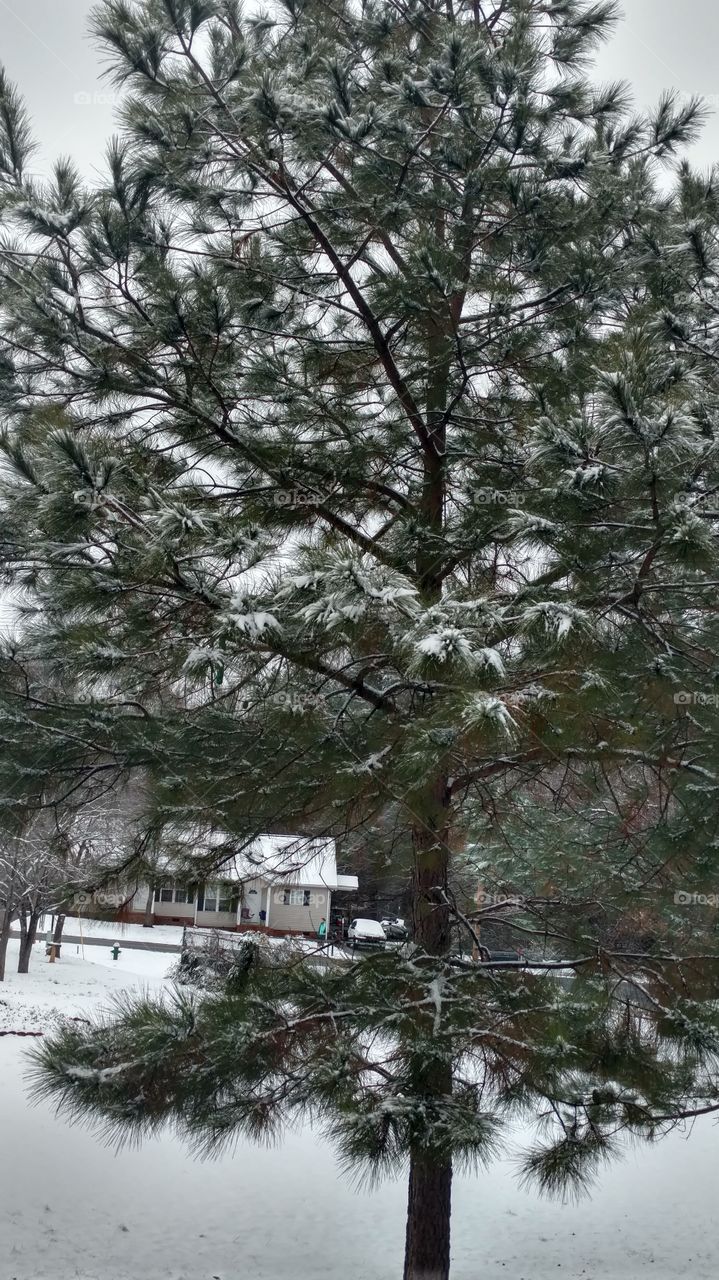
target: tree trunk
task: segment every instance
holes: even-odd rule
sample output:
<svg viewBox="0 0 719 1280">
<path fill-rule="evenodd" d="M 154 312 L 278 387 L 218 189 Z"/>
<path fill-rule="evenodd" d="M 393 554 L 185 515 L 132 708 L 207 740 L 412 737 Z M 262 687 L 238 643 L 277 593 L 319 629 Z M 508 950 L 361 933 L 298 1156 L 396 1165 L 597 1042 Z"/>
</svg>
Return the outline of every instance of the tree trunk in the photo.
<svg viewBox="0 0 719 1280">
<path fill-rule="evenodd" d="M 145 908 L 143 927 L 149 928 L 153 927 L 154 921 L 154 886 L 151 884 L 149 888 Z"/>
<path fill-rule="evenodd" d="M 410 1165 L 404 1274 L 404 1280 L 448 1280 L 450 1265 L 450 1227 L 452 1168 L 451 1162 L 435 1164 L 418 1155 L 412 1155 Z"/>
<path fill-rule="evenodd" d="M 429 608 L 442 600 L 447 549 L 445 535 L 447 474 L 447 412 L 449 379 L 454 342 L 452 324 L 445 317 L 430 320 L 427 329 L 427 367 L 426 420 L 429 436 L 423 448 L 423 483 L 420 507 L 425 536 L 419 543 L 416 568 L 417 584 L 423 605 Z M 451 796 L 447 777 L 440 775 L 409 799 L 414 855 L 411 893 L 414 940 L 427 955 L 441 958 L 450 950 L 451 920 L 448 894 L 450 815 Z M 410 1153 L 404 1280 L 449 1280 L 452 1165 L 451 1157 L 414 1146 Z M 429 1115 L 438 1100 L 451 1096 L 453 1088 L 452 1067 L 439 1044 L 437 1056 L 415 1064 L 414 1091 L 426 1104 Z M 447 243 L 444 196 L 439 181 L 435 180 L 437 204 L 434 232 L 438 244 Z M 461 311 L 461 300 L 453 309 L 455 326 Z"/>
<path fill-rule="evenodd" d="M 451 921 L 448 899 L 450 797 L 446 778 L 441 777 L 422 794 L 412 797 L 414 864 L 412 891 L 412 910 L 415 940 L 427 954 L 440 958 L 449 950 Z M 414 1149 L 410 1154 L 404 1280 L 448 1280 L 450 1265 L 450 1233 L 452 1166 L 451 1158 L 433 1157 L 430 1152 Z M 414 1091 L 425 1099 L 430 1111 L 434 1100 L 451 1095 L 453 1085 L 451 1064 L 447 1063 L 441 1050 L 435 1060 L 418 1064 Z"/>
<path fill-rule="evenodd" d="M 62 942 L 63 931 L 66 915 L 60 912 L 56 918 L 53 933 L 52 941 L 59 946 Z"/>
<path fill-rule="evenodd" d="M 9 909 L 5 909 L 0 914 L 0 982 L 4 981 L 5 976 L 6 958 L 8 944 L 9 940 L 12 914 Z"/>
<path fill-rule="evenodd" d="M 26 949 L 26 943 L 28 930 L 27 925 L 27 915 L 24 907 L 19 910 L 18 919 L 20 930 L 19 956 L 18 965 L 18 973 L 28 972 L 29 964 L 29 956 L 27 963 L 23 969 L 24 953 Z"/>
<path fill-rule="evenodd" d="M 28 919 L 22 914 L 20 918 L 21 928 L 21 936 L 18 965 L 18 973 L 28 974 L 33 945 L 36 940 L 39 922 L 39 913 L 32 912 Z"/>
<path fill-rule="evenodd" d="M 409 802 L 412 815 L 414 856 L 412 883 L 412 916 L 415 941 L 430 955 L 439 956 L 446 954 L 450 946 L 450 913 L 448 896 L 449 880 L 449 813 L 450 797 L 446 778 L 440 776 L 434 784 L 421 794 L 412 795 Z"/>
</svg>

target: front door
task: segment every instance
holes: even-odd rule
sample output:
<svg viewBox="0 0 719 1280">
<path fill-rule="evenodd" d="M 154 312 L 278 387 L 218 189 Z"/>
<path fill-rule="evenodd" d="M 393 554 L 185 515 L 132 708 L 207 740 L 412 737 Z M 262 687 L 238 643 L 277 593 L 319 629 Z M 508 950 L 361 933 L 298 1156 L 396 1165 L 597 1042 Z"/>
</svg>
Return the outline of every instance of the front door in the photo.
<svg viewBox="0 0 719 1280">
<path fill-rule="evenodd" d="M 244 924 L 257 926 L 262 923 L 260 919 L 260 912 L 262 909 L 262 893 L 260 889 L 255 886 L 251 886 L 246 890 L 242 904 L 242 920 Z"/>
</svg>

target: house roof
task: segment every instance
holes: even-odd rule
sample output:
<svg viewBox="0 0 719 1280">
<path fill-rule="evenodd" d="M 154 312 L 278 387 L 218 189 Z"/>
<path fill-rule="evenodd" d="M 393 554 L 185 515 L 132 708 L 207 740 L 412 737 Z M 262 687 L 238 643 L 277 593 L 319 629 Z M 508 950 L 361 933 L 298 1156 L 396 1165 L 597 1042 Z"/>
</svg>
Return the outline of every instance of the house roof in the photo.
<svg viewBox="0 0 719 1280">
<path fill-rule="evenodd" d="M 240 852 L 223 861 L 222 877 L 230 880 L 245 881 L 255 877 L 271 884 L 286 883 L 302 887 L 325 887 L 331 890 L 358 888 L 358 879 L 354 876 L 341 876 L 337 873 L 335 840 L 328 838 L 314 838 L 297 836 L 261 835 L 251 842 Z"/>
</svg>

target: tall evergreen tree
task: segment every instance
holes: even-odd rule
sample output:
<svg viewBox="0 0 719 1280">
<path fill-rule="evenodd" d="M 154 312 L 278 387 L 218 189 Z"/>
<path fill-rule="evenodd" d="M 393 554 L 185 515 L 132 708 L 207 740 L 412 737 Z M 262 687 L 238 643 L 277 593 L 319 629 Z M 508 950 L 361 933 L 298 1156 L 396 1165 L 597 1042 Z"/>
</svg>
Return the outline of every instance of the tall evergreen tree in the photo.
<svg viewBox="0 0 719 1280">
<path fill-rule="evenodd" d="M 155 823 L 236 842 L 268 827 L 341 832 L 390 827 L 412 863 L 414 958 L 384 958 L 343 975 L 249 961 L 226 994 L 206 1004 L 128 1007 L 109 1028 L 56 1037 L 42 1054 L 47 1088 L 121 1126 L 151 1127 L 168 1116 L 197 1138 L 260 1131 L 294 1108 L 334 1120 L 348 1160 L 410 1165 L 405 1280 L 446 1280 L 453 1162 L 491 1153 L 492 1113 L 545 1101 L 561 1135 L 527 1161 L 547 1187 L 595 1169 L 617 1126 L 652 1135 L 695 1097 L 713 1105 L 716 1012 L 681 1008 L 685 988 L 650 957 L 652 993 L 638 1011 L 623 980 L 633 967 L 597 943 L 572 957 L 579 976 L 570 988 L 465 968 L 450 957 L 452 921 L 473 930 L 453 896 L 452 859 L 467 838 L 477 797 L 509 806 L 563 769 L 593 794 L 633 768 L 632 781 L 702 776 L 671 698 L 697 664 L 687 631 L 686 589 L 704 593 L 716 560 L 714 530 L 692 504 L 717 484 L 711 425 L 698 409 L 703 378 L 689 340 L 698 235 L 684 226 L 679 198 L 660 195 L 655 169 L 694 133 L 698 106 L 664 99 L 648 119 L 630 115 L 622 87 L 592 88 L 585 65 L 614 18 L 614 5 L 573 0 L 365 3 L 292 0 L 249 18 L 233 0 L 105 0 L 92 24 L 126 93 L 122 136 L 110 145 L 108 182 L 89 191 L 66 160 L 45 185 L 24 177 L 29 134 L 15 92 L 2 81 L 0 311 L 5 470 L 0 536 L 10 580 L 30 597 L 22 651 L 70 692 L 63 700 L 7 660 L 2 711 L 3 783 L 22 790 L 46 775 L 142 770 Z M 585 902 L 586 829 L 579 825 L 577 875 L 562 890 Z M 545 849 L 543 883 L 557 884 L 557 850 Z M 704 957 L 695 992 L 707 991 L 714 960 Z"/>
</svg>

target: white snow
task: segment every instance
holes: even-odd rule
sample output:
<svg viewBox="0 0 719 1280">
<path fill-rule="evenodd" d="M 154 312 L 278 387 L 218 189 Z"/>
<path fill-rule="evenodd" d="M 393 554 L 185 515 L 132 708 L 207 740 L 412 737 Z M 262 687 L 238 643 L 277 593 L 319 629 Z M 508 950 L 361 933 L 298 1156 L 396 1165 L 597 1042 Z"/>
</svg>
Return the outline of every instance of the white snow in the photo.
<svg viewBox="0 0 719 1280">
<path fill-rule="evenodd" d="M 502 699 L 493 695 L 480 693 L 472 695 L 468 700 L 464 712 L 465 721 L 473 727 L 485 724 L 494 726 L 498 732 L 507 737 L 512 737 L 516 729 L 516 722 Z"/>
<path fill-rule="evenodd" d="M 44 943 L 35 945 L 29 975 L 16 974 L 18 943 L 12 939 L 9 945 L 6 979 L 0 986 L 0 1030 L 44 1030 L 62 1016 L 82 1017 L 106 1003 L 112 994 L 132 986 L 159 988 L 176 955 L 128 949 L 122 950 L 118 961 L 113 961 L 109 947 L 87 946 L 83 960 L 81 945 L 63 943 L 61 960 L 50 965 L 46 959 Z M 10 1038 L 3 1036 L 0 1040 L 0 1063 L 3 1050 Z"/>
<path fill-rule="evenodd" d="M 145 928 L 142 924 L 126 923 L 67 916 L 64 925 L 64 936 L 73 936 L 105 938 L 110 942 L 118 941 L 122 945 L 123 939 L 152 944 L 161 944 L 178 945 L 182 944 L 183 926 L 155 925 L 151 928 Z M 41 924 L 41 931 L 50 926 L 50 919 Z"/>
<path fill-rule="evenodd" d="M 266 835 L 257 837 L 231 858 L 223 859 L 222 876 L 230 880 L 244 881 L 253 876 L 259 876 L 270 884 L 290 883 L 294 886 L 337 888 L 336 842 L 331 838 L 315 838 L 292 835 Z"/>
<path fill-rule="evenodd" d="M 172 1135 L 115 1154 L 83 1128 L 54 1117 L 46 1106 L 28 1107 L 24 1077 L 27 1040 L 0 1037 L 0 1280 L 259 1280 L 397 1280 L 401 1274 L 405 1189 L 401 1179 L 370 1194 L 339 1177 L 331 1148 L 305 1130 L 290 1134 L 282 1147 L 271 1149 L 242 1145 L 219 1161 L 195 1163 Z M 689 1141 L 677 1134 L 653 1148 L 641 1147 L 607 1170 L 592 1200 L 578 1206 L 544 1202 L 518 1188 L 511 1160 L 503 1160 L 476 1178 L 455 1178 L 452 1280 L 649 1280 L 713 1280 L 719 1264 L 715 1206 L 719 1172 L 719 1138 L 712 1122 L 697 1123 Z M 5 1028 L 19 1018 L 41 1030 L 52 1010 L 83 1016 L 124 986 L 159 987 L 172 956 L 126 949 L 116 963 L 102 947 L 87 947 L 84 960 L 69 947 L 58 964 L 47 965 L 43 948 L 37 948 L 28 977 L 13 973 L 18 946 L 10 944 L 8 981 L 0 987 L 0 1017 Z"/>
</svg>

